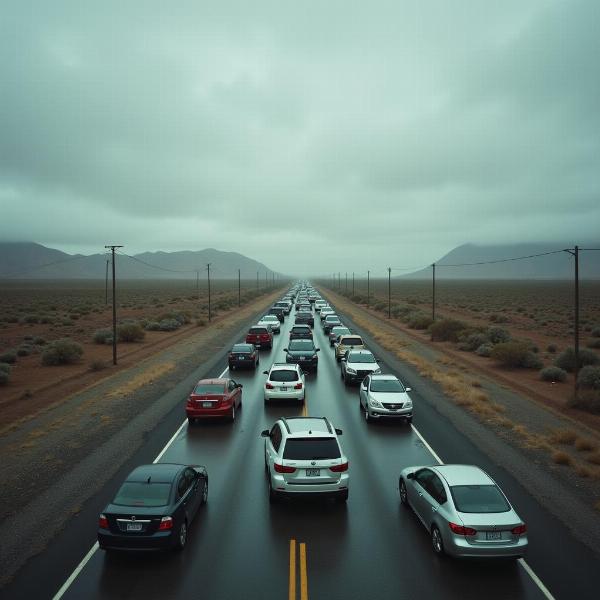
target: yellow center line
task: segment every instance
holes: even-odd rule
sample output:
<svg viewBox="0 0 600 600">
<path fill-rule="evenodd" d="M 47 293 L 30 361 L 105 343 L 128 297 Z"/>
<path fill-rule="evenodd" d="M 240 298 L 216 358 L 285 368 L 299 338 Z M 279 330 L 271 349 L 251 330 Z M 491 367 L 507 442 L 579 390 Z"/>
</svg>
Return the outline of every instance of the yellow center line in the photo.
<svg viewBox="0 0 600 600">
<path fill-rule="evenodd" d="M 300 596 L 301 600 L 308 600 L 308 590 L 307 575 L 306 552 L 306 543 L 300 543 Z"/>
<path fill-rule="evenodd" d="M 289 564 L 289 600 L 296 600 L 296 539 L 290 539 Z"/>
</svg>

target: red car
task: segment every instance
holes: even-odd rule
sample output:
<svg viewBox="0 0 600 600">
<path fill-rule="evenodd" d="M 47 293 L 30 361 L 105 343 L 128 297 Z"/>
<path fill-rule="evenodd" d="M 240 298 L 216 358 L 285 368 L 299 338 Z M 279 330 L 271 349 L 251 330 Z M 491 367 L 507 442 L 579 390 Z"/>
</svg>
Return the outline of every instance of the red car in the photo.
<svg viewBox="0 0 600 600">
<path fill-rule="evenodd" d="M 245 342 L 263 348 L 272 348 L 273 344 L 273 335 L 270 327 L 256 325 L 256 326 L 251 327 L 246 337 Z"/>
<path fill-rule="evenodd" d="M 186 412 L 189 424 L 193 424 L 196 419 L 224 417 L 232 421 L 235 420 L 236 412 L 242 405 L 242 384 L 238 384 L 232 379 L 223 378 L 221 379 L 204 379 L 199 381 L 190 395 L 186 404 Z"/>
</svg>

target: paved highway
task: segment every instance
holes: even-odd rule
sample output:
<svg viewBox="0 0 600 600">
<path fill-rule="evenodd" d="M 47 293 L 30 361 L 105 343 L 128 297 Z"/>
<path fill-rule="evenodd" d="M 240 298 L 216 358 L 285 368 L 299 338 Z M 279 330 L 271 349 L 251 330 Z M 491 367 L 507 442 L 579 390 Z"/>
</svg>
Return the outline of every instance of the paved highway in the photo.
<svg viewBox="0 0 600 600">
<path fill-rule="evenodd" d="M 498 477 L 494 465 L 421 399 L 418 389 L 412 394 L 415 405 L 415 429 L 400 423 L 366 425 L 358 409 L 358 388 L 343 386 L 336 361 L 318 322 L 315 326 L 315 344 L 321 348 L 318 375 L 307 375 L 307 405 L 263 403 L 263 372 L 274 360 L 282 362 L 293 315 L 287 319 L 271 351 L 262 351 L 258 372 L 236 371 L 230 375 L 243 385 L 243 408 L 234 424 L 211 422 L 190 427 L 184 422 L 183 400 L 180 414 L 173 414 L 169 420 L 173 437 L 159 455 L 159 461 L 206 464 L 210 478 L 208 504 L 192 524 L 186 549 L 178 554 L 107 555 L 99 550 L 92 551 L 57 596 L 65 599 L 96 598 L 131 598 L 290 599 L 442 598 L 539 599 L 551 597 L 523 563 L 464 561 L 434 557 L 428 535 L 414 514 L 399 505 L 397 475 L 404 466 L 436 463 L 435 450 L 442 459 L 478 464 Z M 269 505 L 263 467 L 263 442 L 260 431 L 271 427 L 278 416 L 296 416 L 304 413 L 313 416 L 326 416 L 344 432 L 341 441 L 350 461 L 350 495 L 346 507 L 325 501 L 287 502 Z M 535 565 L 534 569 L 556 598 L 594 597 L 589 555 L 548 515 L 505 474 L 498 480 L 530 527 L 531 558 L 552 580 L 551 586 Z M 35 586 L 39 597 L 51 597 L 61 585 L 46 591 L 42 580 Z M 65 568 L 54 548 L 49 550 L 48 560 Z M 149 441 L 145 463 L 159 454 Z M 587 582 L 579 576 L 582 569 L 588 572 Z M 561 560 L 561 548 L 572 552 Z M 383 372 L 394 372 L 384 361 Z M 528 514 L 535 510 L 538 516 L 531 521 Z M 66 571 L 63 582 L 78 560 Z M 553 540 L 562 546 L 552 548 Z M 416 381 L 406 381 L 415 388 Z"/>
</svg>

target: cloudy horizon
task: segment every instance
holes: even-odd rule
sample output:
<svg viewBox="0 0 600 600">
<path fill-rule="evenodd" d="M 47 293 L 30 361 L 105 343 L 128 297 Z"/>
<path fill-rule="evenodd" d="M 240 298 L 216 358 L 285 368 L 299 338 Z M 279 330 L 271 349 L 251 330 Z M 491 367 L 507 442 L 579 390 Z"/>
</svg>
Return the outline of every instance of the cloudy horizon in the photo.
<svg viewBox="0 0 600 600">
<path fill-rule="evenodd" d="M 109 243 L 125 244 L 127 252 L 195 250 L 212 247 L 241 253 L 284 273 L 328 273 L 351 264 L 358 272 L 375 264 L 425 265 L 464 243 L 501 244 L 595 239 L 600 221 L 599 81 L 595 59 L 600 53 L 600 38 L 595 32 L 600 6 L 595 2 L 440 2 L 376 2 L 350 9 L 347 3 L 226 2 L 205 8 L 193 2 L 165 3 L 5 2 L 0 10 L 0 82 L 2 93 L 0 152 L 0 241 L 33 241 L 68 252 L 95 253 Z"/>
</svg>

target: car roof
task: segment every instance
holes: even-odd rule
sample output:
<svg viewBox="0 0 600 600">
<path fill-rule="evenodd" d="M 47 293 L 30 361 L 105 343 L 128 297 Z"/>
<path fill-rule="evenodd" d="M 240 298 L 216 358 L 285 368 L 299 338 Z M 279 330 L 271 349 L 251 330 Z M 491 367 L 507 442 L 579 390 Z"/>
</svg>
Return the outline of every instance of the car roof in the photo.
<svg viewBox="0 0 600 600">
<path fill-rule="evenodd" d="M 271 367 L 271 370 L 295 370 L 299 369 L 297 364 L 289 363 L 273 363 Z"/>
<path fill-rule="evenodd" d="M 143 465 L 136 467 L 128 476 L 126 481 L 131 482 L 147 482 L 150 477 L 152 483 L 171 483 L 176 476 L 186 465 L 173 463 L 154 463 L 156 464 Z"/>
<path fill-rule="evenodd" d="M 372 375 L 371 376 L 371 380 L 376 380 L 374 379 L 381 380 L 400 380 L 397 376 L 389 374 L 374 374 Z"/>
<path fill-rule="evenodd" d="M 489 485 L 494 484 L 493 480 L 479 467 L 472 465 L 439 465 L 432 468 L 445 478 L 449 486 L 470 485 Z"/>
<path fill-rule="evenodd" d="M 235 343 L 232 348 L 235 349 L 235 348 L 242 349 L 240 348 L 250 349 L 254 350 L 254 345 L 249 343 Z"/>
<path fill-rule="evenodd" d="M 372 355 L 371 351 L 367 349 L 356 349 L 354 350 L 350 350 L 348 351 L 350 355 Z"/>
<path fill-rule="evenodd" d="M 306 436 L 310 432 L 319 434 L 320 436 L 325 435 L 335 437 L 334 432 L 327 420 L 323 417 L 288 417 L 281 419 L 290 436 Z"/>
<path fill-rule="evenodd" d="M 307 324 L 296 324 L 292 326 L 292 329 L 298 328 L 303 329 L 307 329 L 311 331 L 312 331 L 309 325 Z"/>
</svg>

